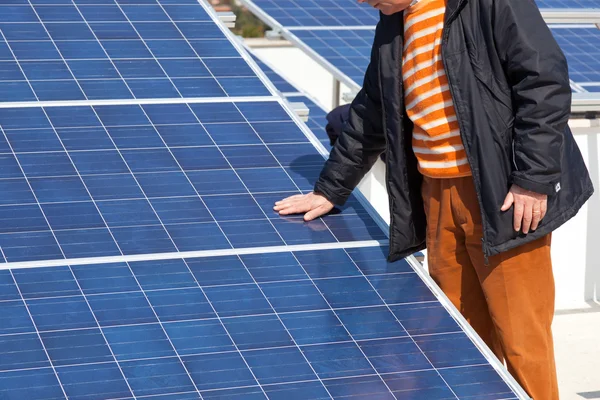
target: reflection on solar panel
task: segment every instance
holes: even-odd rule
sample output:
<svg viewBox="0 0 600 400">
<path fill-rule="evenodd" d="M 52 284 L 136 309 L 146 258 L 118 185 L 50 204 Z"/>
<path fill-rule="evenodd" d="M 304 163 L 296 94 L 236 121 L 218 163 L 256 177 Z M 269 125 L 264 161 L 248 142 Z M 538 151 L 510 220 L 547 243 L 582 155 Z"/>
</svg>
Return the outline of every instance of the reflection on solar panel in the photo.
<svg viewBox="0 0 600 400">
<path fill-rule="evenodd" d="M 212 22 L 207 12 L 192 2 L 150 1 L 139 4 L 89 1 L 63 2 L 53 1 L 31 6 L 27 2 L 0 6 L 0 101 L 33 101 L 103 99 L 220 97 L 225 96 L 266 95 L 270 93 L 226 37 L 221 29 Z"/>
<path fill-rule="evenodd" d="M 588 28 L 574 28 L 558 27 L 551 29 L 557 41 L 565 53 L 569 66 L 570 79 L 583 88 L 589 91 L 595 91 L 594 86 L 600 85 L 600 30 L 593 25 Z"/>
<path fill-rule="evenodd" d="M 597 0 L 536 0 L 536 2 L 540 8 L 567 8 L 571 9 L 584 8 L 590 9 L 595 8 L 600 8 L 600 5 Z"/>
<path fill-rule="evenodd" d="M 365 26 L 376 25 L 379 19 L 378 11 L 364 4 L 360 4 L 354 0 L 254 0 L 253 3 L 263 10 L 280 24 L 285 27 L 330 26 L 328 27 L 343 26 Z"/>
<path fill-rule="evenodd" d="M 406 262 L 385 263 L 386 248 L 374 248 L 245 255 L 215 258 L 180 259 L 1 271 L 0 336 L 0 393 L 11 399 L 34 399 L 35 393 L 25 382 L 35 382 L 36 393 L 44 393 L 44 399 L 71 398 L 129 399 L 133 398 L 202 399 L 324 399 L 353 397 L 366 399 L 423 398 L 480 398 L 517 399 L 512 391 L 489 365 L 475 346 Z"/>
<path fill-rule="evenodd" d="M 361 87 L 366 69 L 369 63 L 372 45 L 375 32 L 374 30 L 299 30 L 292 33 L 296 37 L 312 50 L 338 70 L 357 86 Z"/>
</svg>

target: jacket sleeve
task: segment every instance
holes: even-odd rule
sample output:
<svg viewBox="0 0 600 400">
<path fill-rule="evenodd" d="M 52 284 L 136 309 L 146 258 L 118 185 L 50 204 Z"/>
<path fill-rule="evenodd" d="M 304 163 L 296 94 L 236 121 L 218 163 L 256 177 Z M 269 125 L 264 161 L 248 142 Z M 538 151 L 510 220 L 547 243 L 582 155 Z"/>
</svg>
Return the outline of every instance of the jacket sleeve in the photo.
<svg viewBox="0 0 600 400">
<path fill-rule="evenodd" d="M 563 139 L 570 114 L 571 100 L 571 92 L 567 62 L 563 53 L 545 22 L 533 0 L 495 0 L 493 12 L 494 33 L 496 47 L 504 68 L 509 85 L 511 86 L 515 119 L 513 137 L 514 159 L 514 170 L 511 177 L 513 183 L 525 189 L 544 194 L 551 195 L 560 190 L 561 166 L 563 146 Z"/>
<path fill-rule="evenodd" d="M 376 31 L 374 43 L 371 53 L 371 58 L 364 77 L 363 87 L 352 102 L 349 111 L 348 119 L 339 137 L 335 143 L 315 185 L 314 190 L 323 195 L 336 205 L 343 205 L 365 174 L 369 171 L 381 153 L 385 150 L 386 142 L 384 137 L 378 73 L 378 59 L 377 32 L 380 28 L 380 23 Z"/>
</svg>

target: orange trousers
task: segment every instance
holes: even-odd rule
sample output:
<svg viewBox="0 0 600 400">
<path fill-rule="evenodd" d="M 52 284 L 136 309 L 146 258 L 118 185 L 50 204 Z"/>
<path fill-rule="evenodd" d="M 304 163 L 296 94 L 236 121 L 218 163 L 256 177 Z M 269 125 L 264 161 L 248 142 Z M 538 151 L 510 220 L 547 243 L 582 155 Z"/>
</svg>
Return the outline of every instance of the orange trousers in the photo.
<svg viewBox="0 0 600 400">
<path fill-rule="evenodd" d="M 489 258 L 489 264 L 485 265 L 481 239 L 483 234 L 480 212 L 472 177 L 451 179 L 439 179 L 425 178 L 422 189 L 428 225 L 427 232 L 427 253 L 430 275 L 451 301 L 500 360 L 505 362 L 508 370 L 534 400 L 558 400 L 558 391 L 551 326 L 554 313 L 555 290 L 550 251 L 551 235 L 547 236 L 504 253 Z"/>
</svg>

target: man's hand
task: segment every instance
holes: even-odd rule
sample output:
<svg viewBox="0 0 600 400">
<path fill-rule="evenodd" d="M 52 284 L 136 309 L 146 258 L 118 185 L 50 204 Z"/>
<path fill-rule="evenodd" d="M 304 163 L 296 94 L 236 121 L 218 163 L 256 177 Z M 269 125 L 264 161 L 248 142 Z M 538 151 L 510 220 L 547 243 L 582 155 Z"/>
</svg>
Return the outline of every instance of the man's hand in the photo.
<svg viewBox="0 0 600 400">
<path fill-rule="evenodd" d="M 305 195 L 295 195 L 282 200 L 275 203 L 274 210 L 278 212 L 281 215 L 285 215 L 305 213 L 304 218 L 305 221 L 310 221 L 327 213 L 333 209 L 335 205 L 321 195 L 313 192 Z"/>
<path fill-rule="evenodd" d="M 517 232 L 521 230 L 526 234 L 531 230 L 535 232 L 541 220 L 545 217 L 547 210 L 547 196 L 542 194 L 537 193 L 526 190 L 518 186 L 513 185 L 505 199 L 504 203 L 501 209 L 503 211 L 509 210 L 511 206 L 514 206 L 514 228 Z"/>
<path fill-rule="evenodd" d="M 379 10 L 386 15 L 391 15 L 398 12 L 402 11 L 407 8 L 408 8 L 412 1 L 413 0 L 358 0 L 359 3 L 367 3 L 373 7 Z"/>
</svg>

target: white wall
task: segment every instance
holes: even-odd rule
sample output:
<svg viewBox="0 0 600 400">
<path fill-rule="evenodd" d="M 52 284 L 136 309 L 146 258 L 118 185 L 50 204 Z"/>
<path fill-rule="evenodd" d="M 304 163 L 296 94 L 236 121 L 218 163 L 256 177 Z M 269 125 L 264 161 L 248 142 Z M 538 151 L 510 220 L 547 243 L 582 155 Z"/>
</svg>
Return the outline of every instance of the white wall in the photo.
<svg viewBox="0 0 600 400">
<path fill-rule="evenodd" d="M 586 309 L 600 300 L 600 193 L 600 159 L 600 121 L 571 121 L 574 133 L 594 181 L 597 192 L 576 217 L 554 233 L 552 252 L 556 284 L 556 310 Z M 325 105 L 332 105 L 333 79 L 329 73 L 296 48 L 258 48 L 254 50 L 282 73 L 290 81 L 311 94 Z M 384 165 L 379 161 L 363 181 L 359 187 L 382 216 L 389 222 L 389 212 L 384 181 L 385 177 Z M 342 93 L 348 90 L 342 86 Z"/>
</svg>

